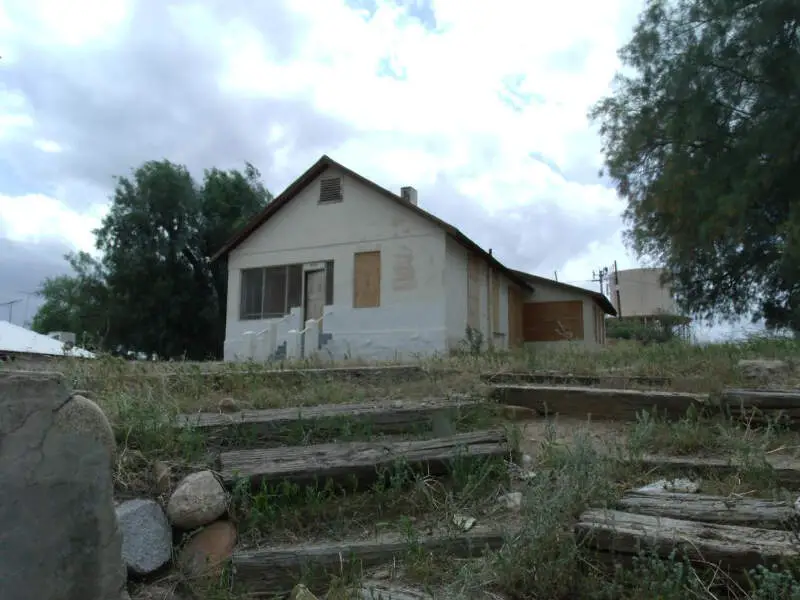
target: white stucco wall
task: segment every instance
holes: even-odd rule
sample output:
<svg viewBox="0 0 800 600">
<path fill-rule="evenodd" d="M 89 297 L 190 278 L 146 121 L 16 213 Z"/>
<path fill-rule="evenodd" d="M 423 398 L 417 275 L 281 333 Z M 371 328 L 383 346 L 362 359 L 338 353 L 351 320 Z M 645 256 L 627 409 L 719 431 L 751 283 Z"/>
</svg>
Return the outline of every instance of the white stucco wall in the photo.
<svg viewBox="0 0 800 600">
<path fill-rule="evenodd" d="M 446 335 L 447 347 L 452 350 L 458 348 L 460 342 L 465 338 L 468 304 L 467 298 L 468 292 L 468 254 L 466 249 L 447 235 L 445 244 L 446 250 L 446 265 L 444 277 L 446 300 Z"/>
<path fill-rule="evenodd" d="M 446 313 L 447 343 L 449 349 L 456 349 L 465 338 L 468 319 L 468 259 L 469 251 L 448 235 L 446 242 L 446 257 L 445 290 L 447 305 Z M 494 276 L 499 278 L 500 286 L 499 313 L 499 327 L 495 332 L 491 318 L 489 299 L 491 292 L 488 276 L 489 264 L 482 260 L 482 266 L 479 287 L 480 291 L 479 330 L 484 334 L 484 339 L 488 344 L 490 331 L 494 346 L 503 349 L 508 347 L 508 291 L 509 279 L 495 269 Z"/>
<path fill-rule="evenodd" d="M 508 294 L 509 284 L 513 285 L 507 277 L 497 272 L 496 275 L 499 279 L 500 283 L 499 318 L 499 329 L 494 332 L 494 342 L 495 346 L 501 349 L 507 349 L 509 344 Z"/>
<path fill-rule="evenodd" d="M 319 205 L 319 180 L 312 183 L 232 252 L 228 259 L 228 291 L 225 360 L 232 360 L 236 341 L 246 332 L 262 330 L 269 321 L 239 320 L 240 270 L 249 268 L 334 260 L 334 303 L 325 309 L 323 332 L 333 334 L 322 353 L 333 359 L 358 358 L 377 360 L 410 358 L 415 355 L 443 352 L 447 349 L 446 301 L 444 288 L 445 233 L 426 220 L 348 177 L 343 177 L 343 202 Z M 353 309 L 354 253 L 377 250 L 381 251 L 381 307 Z M 300 323 L 286 323 L 286 330 L 297 327 Z M 334 176 L 334 172 L 328 169 L 322 177 Z"/>
<path fill-rule="evenodd" d="M 531 302 L 582 301 L 583 315 L 584 339 L 576 342 L 565 341 L 547 342 L 525 342 L 526 347 L 551 347 L 559 345 L 567 345 L 571 343 L 579 343 L 591 347 L 600 347 L 595 330 L 595 309 L 596 303 L 588 296 L 580 293 L 541 283 L 535 283 L 535 293 L 528 293 L 524 298 L 525 303 Z"/>
</svg>

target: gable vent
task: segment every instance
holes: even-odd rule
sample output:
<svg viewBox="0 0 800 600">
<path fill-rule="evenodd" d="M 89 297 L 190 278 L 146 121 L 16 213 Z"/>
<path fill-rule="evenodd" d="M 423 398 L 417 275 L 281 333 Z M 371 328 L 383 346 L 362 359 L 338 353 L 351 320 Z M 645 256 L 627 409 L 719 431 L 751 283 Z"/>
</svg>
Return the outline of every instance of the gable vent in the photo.
<svg viewBox="0 0 800 600">
<path fill-rule="evenodd" d="M 320 186 L 320 195 L 319 202 L 324 203 L 337 202 L 343 200 L 342 187 L 342 182 L 341 177 L 332 177 L 330 178 L 321 179 Z"/>
</svg>

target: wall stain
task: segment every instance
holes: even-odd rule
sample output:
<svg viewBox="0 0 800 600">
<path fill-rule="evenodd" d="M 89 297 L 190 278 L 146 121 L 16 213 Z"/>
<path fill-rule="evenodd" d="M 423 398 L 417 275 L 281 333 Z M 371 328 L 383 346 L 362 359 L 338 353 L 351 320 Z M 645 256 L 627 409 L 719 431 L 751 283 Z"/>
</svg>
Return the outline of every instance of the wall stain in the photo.
<svg viewBox="0 0 800 600">
<path fill-rule="evenodd" d="M 393 255 L 393 266 L 392 289 L 395 291 L 406 291 L 415 290 L 417 287 L 413 262 L 413 250 L 407 246 L 401 246 L 399 250 Z"/>
</svg>

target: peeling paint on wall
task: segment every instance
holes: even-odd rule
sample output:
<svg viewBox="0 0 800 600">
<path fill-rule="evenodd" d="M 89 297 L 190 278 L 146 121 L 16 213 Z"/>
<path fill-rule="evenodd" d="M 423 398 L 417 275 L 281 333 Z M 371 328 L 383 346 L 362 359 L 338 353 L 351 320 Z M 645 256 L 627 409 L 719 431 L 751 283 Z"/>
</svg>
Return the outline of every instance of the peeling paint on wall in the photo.
<svg viewBox="0 0 800 600">
<path fill-rule="evenodd" d="M 403 245 L 398 248 L 393 257 L 393 266 L 392 289 L 395 291 L 408 291 L 416 289 L 417 285 L 413 260 L 414 258 L 413 251 L 410 247 Z"/>
</svg>

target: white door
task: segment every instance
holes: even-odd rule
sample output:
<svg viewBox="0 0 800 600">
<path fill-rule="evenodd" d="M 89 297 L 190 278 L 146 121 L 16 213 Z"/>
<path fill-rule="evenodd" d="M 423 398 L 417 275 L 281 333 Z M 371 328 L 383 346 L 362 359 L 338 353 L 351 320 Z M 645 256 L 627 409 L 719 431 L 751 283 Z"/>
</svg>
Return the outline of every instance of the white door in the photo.
<svg viewBox="0 0 800 600">
<path fill-rule="evenodd" d="M 304 320 L 315 319 L 319 319 L 323 316 L 325 303 L 326 281 L 324 270 L 306 272 L 305 277 L 305 316 Z"/>
</svg>

